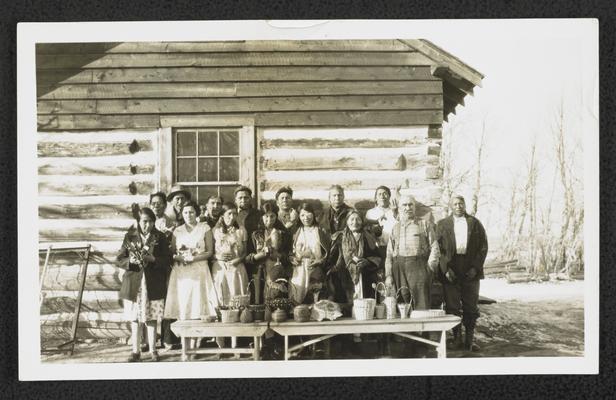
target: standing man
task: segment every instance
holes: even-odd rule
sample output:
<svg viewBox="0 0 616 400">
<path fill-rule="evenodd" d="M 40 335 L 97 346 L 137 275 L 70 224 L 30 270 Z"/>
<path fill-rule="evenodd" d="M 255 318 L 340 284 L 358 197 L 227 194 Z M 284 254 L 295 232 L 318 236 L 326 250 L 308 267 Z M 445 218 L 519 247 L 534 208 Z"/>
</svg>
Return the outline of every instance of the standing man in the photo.
<svg viewBox="0 0 616 400">
<path fill-rule="evenodd" d="M 208 199 L 204 211 L 202 207 L 202 212 L 199 218 L 199 222 L 206 222 L 213 229 L 221 215 L 223 210 L 222 206 L 223 204 L 223 200 L 221 196 L 215 195 L 211 195 Z"/>
<path fill-rule="evenodd" d="M 339 185 L 333 185 L 329 191 L 329 200 L 330 206 L 321 216 L 319 220 L 319 225 L 324 231 L 330 235 L 343 230 L 345 227 L 347 214 L 353 209 L 344 203 L 344 189 Z"/>
<path fill-rule="evenodd" d="M 293 235 L 299 226 L 299 219 L 297 211 L 292 207 L 293 203 L 293 190 L 287 186 L 279 189 L 276 194 L 276 202 L 279 208 L 278 215 L 278 219 L 284 226 L 291 235 Z"/>
<path fill-rule="evenodd" d="M 182 206 L 192 198 L 189 192 L 176 185 L 172 187 L 170 192 L 167 197 L 168 205 L 165 214 L 174 221 L 176 222 L 176 226 L 182 225 L 184 222 L 182 215 Z"/>
<path fill-rule="evenodd" d="M 246 230 L 248 240 L 247 243 L 247 250 L 246 254 L 250 254 L 255 253 L 254 245 L 252 239 L 252 235 L 258 228 L 261 217 L 260 211 L 252 207 L 252 193 L 251 189 L 245 186 L 241 186 L 234 190 L 234 199 L 238 214 L 237 219 L 238 225 Z M 255 291 L 252 292 L 251 297 L 254 297 L 257 290 L 261 293 L 260 279 L 256 273 L 258 272 L 255 265 L 249 264 L 245 264 L 245 265 L 249 278 L 255 278 L 254 282 L 259 282 L 259 285 L 255 285 Z"/>
<path fill-rule="evenodd" d="M 164 234 L 169 241 L 170 246 L 171 244 L 172 235 L 176 225 L 176 221 L 165 214 L 167 202 L 164 192 L 157 192 L 150 195 L 150 206 L 156 217 L 155 228 Z M 170 327 L 175 320 L 163 318 L 161 322 L 161 340 L 166 350 L 170 350 L 179 346 L 180 340 L 172 331 Z M 170 269 L 166 278 L 166 286 L 168 283 Z"/>
<path fill-rule="evenodd" d="M 439 247 L 433 223 L 416 217 L 416 206 L 415 199 L 409 195 L 402 195 L 400 199 L 400 221 L 396 222 L 389 237 L 385 264 L 386 284 L 389 288 L 393 285 L 396 289 L 407 288 L 401 290 L 402 300 L 407 303 L 411 301 L 411 296 L 415 303 L 415 310 L 430 310 L 431 296 L 432 274 L 438 270 Z"/>
<path fill-rule="evenodd" d="M 488 249 L 488 244 L 485 230 L 480 221 L 474 217 L 467 214 L 464 197 L 457 195 L 452 198 L 451 207 L 453 211 L 451 215 L 438 222 L 437 231 L 441 253 L 440 265 L 447 313 L 462 316 L 462 323 L 465 329 L 465 337 L 464 348 L 469 351 L 478 351 L 480 347 L 474 344 L 474 330 L 479 313 L 478 304 L 480 280 L 484 278 L 483 267 Z M 454 347 L 461 347 L 461 325 L 453 329 L 454 337 Z"/>
<path fill-rule="evenodd" d="M 388 244 L 389 238 L 394 226 L 397 221 L 396 216 L 396 211 L 390 207 L 391 192 L 389 188 L 385 186 L 379 186 L 375 192 L 375 207 L 367 211 L 365 216 L 366 222 L 377 239 L 377 243 L 379 247 L 379 252 L 382 261 L 381 268 L 383 267 L 386 259 L 386 249 Z"/>
<path fill-rule="evenodd" d="M 175 227 L 176 221 L 164 213 L 167 207 L 167 202 L 165 194 L 162 192 L 157 192 L 150 195 L 150 207 L 154 213 L 156 217 L 155 226 L 156 229 L 165 234 L 165 235 L 171 244 L 171 239 L 172 233 Z"/>
</svg>

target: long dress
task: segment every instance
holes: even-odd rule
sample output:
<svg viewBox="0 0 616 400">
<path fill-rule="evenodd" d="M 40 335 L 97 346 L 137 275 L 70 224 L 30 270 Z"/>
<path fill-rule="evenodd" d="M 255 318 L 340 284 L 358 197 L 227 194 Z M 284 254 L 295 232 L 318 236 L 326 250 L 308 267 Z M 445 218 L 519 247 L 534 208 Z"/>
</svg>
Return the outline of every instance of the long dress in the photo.
<svg viewBox="0 0 616 400">
<path fill-rule="evenodd" d="M 293 252 L 295 256 L 299 261 L 299 265 L 295 266 L 294 265 L 289 287 L 289 297 L 299 304 L 303 303 L 306 297 L 310 283 L 310 276 L 312 271 L 307 267 L 317 260 L 321 259 L 323 255 L 319 235 L 319 229 L 316 225 L 310 227 L 301 227 L 296 233 L 296 238 L 293 244 Z"/>
<path fill-rule="evenodd" d="M 222 260 L 222 253 L 232 252 L 235 259 L 246 252 L 247 236 L 245 229 L 241 228 L 230 227 L 225 234 L 219 226 L 213 230 L 215 249 L 215 256 L 216 260 L 213 265 L 212 270 L 213 279 L 218 299 L 218 303 L 225 306 L 229 305 L 232 296 L 246 294 L 247 288 L 249 281 L 244 264 L 240 263 L 235 266 L 230 263 Z"/>
<path fill-rule="evenodd" d="M 193 262 L 186 265 L 176 262 L 170 276 L 164 315 L 166 318 L 183 320 L 188 319 L 198 319 L 203 316 L 216 316 L 215 310 L 217 299 L 213 281 L 207 260 Z M 194 253 L 201 253 L 206 251 L 206 235 L 211 235 L 210 229 L 207 223 L 199 223 L 189 232 L 186 225 L 182 225 L 175 229 L 173 234 L 176 252 L 181 254 Z"/>
</svg>

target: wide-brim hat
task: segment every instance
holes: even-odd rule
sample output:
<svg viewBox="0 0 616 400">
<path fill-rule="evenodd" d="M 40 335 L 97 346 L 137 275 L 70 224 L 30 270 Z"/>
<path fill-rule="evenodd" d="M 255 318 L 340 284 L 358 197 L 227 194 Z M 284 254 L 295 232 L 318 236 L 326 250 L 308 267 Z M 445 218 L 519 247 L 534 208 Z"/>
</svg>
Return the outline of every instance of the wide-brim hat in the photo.
<svg viewBox="0 0 616 400">
<path fill-rule="evenodd" d="M 172 201 L 172 200 L 175 196 L 176 195 L 180 193 L 184 194 L 187 200 L 191 200 L 191 193 L 184 189 L 179 186 L 176 185 L 171 188 L 170 192 L 167 196 L 167 201 Z"/>
</svg>

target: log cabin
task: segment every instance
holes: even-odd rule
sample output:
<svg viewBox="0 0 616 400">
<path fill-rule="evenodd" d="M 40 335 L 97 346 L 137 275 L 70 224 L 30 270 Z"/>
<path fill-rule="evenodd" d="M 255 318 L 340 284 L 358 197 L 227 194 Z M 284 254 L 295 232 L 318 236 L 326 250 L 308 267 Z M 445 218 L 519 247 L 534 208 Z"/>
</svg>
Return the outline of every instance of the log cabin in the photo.
<svg viewBox="0 0 616 400">
<path fill-rule="evenodd" d="M 439 158 L 443 123 L 481 82 L 483 75 L 426 39 L 388 40 L 65 43 L 38 43 L 36 51 L 39 247 L 92 244 L 78 337 L 128 337 L 129 325 L 123 322 L 118 294 L 122 273 L 113 262 L 127 228 L 134 222 L 131 211 L 135 205 L 147 205 L 149 194 L 178 184 L 188 189 L 200 204 L 213 192 L 229 200 L 238 184 L 252 187 L 257 202 L 273 198 L 278 188 L 288 185 L 295 189 L 294 199 L 316 201 L 326 207 L 329 187 L 336 182 L 344 187 L 347 203 L 363 210 L 373 206 L 374 189 L 381 184 L 412 193 L 422 205 L 425 215 L 439 215 L 442 210 Z M 76 258 L 57 259 L 47 275 L 53 292 L 41 307 L 41 320 L 62 320 L 61 311 L 73 309 L 71 294 L 79 286 L 74 278 L 78 267 Z M 45 329 L 62 331 L 71 328 L 68 320 Z"/>
</svg>

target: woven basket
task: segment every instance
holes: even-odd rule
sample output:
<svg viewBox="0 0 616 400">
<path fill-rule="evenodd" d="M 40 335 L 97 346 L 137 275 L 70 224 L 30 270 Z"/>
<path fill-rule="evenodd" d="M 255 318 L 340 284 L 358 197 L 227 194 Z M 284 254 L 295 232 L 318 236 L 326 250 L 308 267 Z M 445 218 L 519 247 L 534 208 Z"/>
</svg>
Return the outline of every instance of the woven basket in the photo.
<svg viewBox="0 0 616 400">
<path fill-rule="evenodd" d="M 370 320 L 374 318 L 374 315 L 376 300 L 367 298 L 365 299 L 358 299 L 354 300 L 353 305 L 353 315 L 354 319 L 359 320 Z"/>
<path fill-rule="evenodd" d="M 239 322 L 239 310 L 231 309 L 233 310 L 220 310 L 221 316 L 221 322 L 224 323 L 234 323 Z"/>
</svg>

